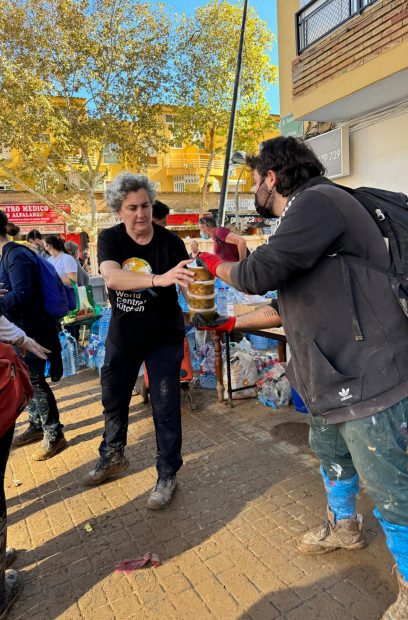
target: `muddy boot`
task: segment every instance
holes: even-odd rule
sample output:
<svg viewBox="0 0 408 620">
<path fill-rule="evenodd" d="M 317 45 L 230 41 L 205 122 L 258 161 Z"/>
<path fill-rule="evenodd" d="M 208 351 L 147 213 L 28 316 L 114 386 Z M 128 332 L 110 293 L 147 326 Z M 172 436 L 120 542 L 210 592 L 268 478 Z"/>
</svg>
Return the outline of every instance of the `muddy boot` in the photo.
<svg viewBox="0 0 408 620">
<path fill-rule="evenodd" d="M 0 524 L 0 606 L 0 620 L 6 618 L 9 610 L 18 597 L 22 589 L 22 582 L 18 573 L 13 570 L 5 570 L 6 556 L 6 521 L 1 519 Z"/>
<path fill-rule="evenodd" d="M 28 427 L 24 432 L 14 436 L 12 444 L 15 447 L 17 447 L 32 443 L 39 441 L 43 438 L 44 434 L 42 428 L 34 426 L 31 422 Z"/>
<path fill-rule="evenodd" d="M 359 515 L 352 519 L 346 519 L 338 520 L 336 524 L 334 522 L 334 515 L 328 507 L 327 512 L 328 516 L 328 520 L 322 525 L 309 531 L 302 537 L 297 546 L 298 550 L 302 553 L 312 555 L 323 554 L 341 548 L 352 550 L 364 548 L 367 544 L 364 535 L 362 527 L 362 517 Z"/>
<path fill-rule="evenodd" d="M 126 470 L 129 466 L 129 462 L 123 453 L 115 453 L 109 456 L 101 456 L 93 469 L 89 471 L 83 481 L 84 484 L 88 486 L 97 485 L 117 474 Z"/>
<path fill-rule="evenodd" d="M 176 490 L 178 485 L 175 475 L 174 477 L 163 480 L 159 478 L 148 499 L 147 507 L 152 510 L 157 510 L 162 509 L 169 505 Z"/>
<path fill-rule="evenodd" d="M 32 453 L 32 459 L 36 461 L 43 461 L 53 457 L 55 455 L 63 450 L 67 447 L 67 442 L 63 434 L 55 440 L 51 440 L 45 437 L 44 438 L 39 448 Z"/>
<path fill-rule="evenodd" d="M 382 620 L 408 620 L 408 582 L 404 580 L 400 573 L 397 570 L 397 576 L 399 588 L 399 594 L 397 599 L 394 604 L 389 607 L 383 616 Z"/>
<path fill-rule="evenodd" d="M 16 549 L 12 548 L 6 548 L 5 565 L 6 568 L 8 568 L 13 564 L 17 557 L 17 554 Z"/>
</svg>

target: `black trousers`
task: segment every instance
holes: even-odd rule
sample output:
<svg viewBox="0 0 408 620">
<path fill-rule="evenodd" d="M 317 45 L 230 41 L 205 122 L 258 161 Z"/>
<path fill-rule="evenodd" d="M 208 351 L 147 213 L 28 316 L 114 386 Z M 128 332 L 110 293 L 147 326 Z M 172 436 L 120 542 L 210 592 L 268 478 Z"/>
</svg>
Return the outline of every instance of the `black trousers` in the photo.
<svg viewBox="0 0 408 620">
<path fill-rule="evenodd" d="M 11 428 L 6 432 L 4 436 L 0 438 L 0 520 L 5 520 L 7 516 L 5 495 L 4 488 L 5 472 L 8 459 L 14 431 L 14 423 Z"/>
<path fill-rule="evenodd" d="M 29 417 L 29 421 L 34 427 L 43 429 L 45 438 L 50 441 L 54 441 L 61 436 L 63 427 L 60 423 L 59 414 L 55 397 L 45 378 L 45 361 L 32 355 L 27 355 L 24 361 L 28 365 L 30 378 L 34 391 L 34 395 L 28 406 Z"/>
<path fill-rule="evenodd" d="M 126 351 L 120 350 L 107 341 L 106 348 L 105 363 L 101 371 L 102 399 L 105 418 L 105 430 L 99 451 L 102 456 L 111 456 L 117 452 L 123 452 L 127 442 L 129 407 L 132 391 L 142 363 L 145 362 L 149 378 L 149 388 L 156 436 L 157 452 L 156 466 L 160 478 L 165 479 L 174 476 L 183 463 L 181 456 L 182 435 L 180 401 L 180 372 L 184 349 L 183 342 L 173 345 L 162 347 L 149 352 L 131 355 Z"/>
</svg>

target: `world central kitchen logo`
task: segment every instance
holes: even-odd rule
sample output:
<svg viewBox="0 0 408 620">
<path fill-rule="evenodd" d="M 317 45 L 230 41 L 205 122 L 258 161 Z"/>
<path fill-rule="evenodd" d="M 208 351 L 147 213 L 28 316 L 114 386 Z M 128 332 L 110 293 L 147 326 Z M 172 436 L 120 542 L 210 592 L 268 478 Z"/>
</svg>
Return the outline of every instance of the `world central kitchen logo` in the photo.
<svg viewBox="0 0 408 620">
<path fill-rule="evenodd" d="M 337 394 L 339 394 L 341 398 L 341 402 L 342 402 L 351 398 L 352 398 L 352 395 L 350 393 L 350 388 L 344 389 L 346 388 L 342 388 L 340 392 Z"/>
</svg>

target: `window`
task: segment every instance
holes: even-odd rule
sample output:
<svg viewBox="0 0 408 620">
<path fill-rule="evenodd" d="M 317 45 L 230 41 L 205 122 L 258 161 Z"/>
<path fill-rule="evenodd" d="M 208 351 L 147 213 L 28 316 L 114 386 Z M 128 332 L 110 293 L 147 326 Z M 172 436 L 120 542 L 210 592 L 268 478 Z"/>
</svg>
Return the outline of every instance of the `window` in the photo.
<svg viewBox="0 0 408 620">
<path fill-rule="evenodd" d="M 173 142 L 171 146 L 176 149 L 180 149 L 182 148 L 182 144 L 180 140 L 176 139 L 174 135 L 175 123 L 175 116 L 171 114 L 166 114 L 165 117 L 166 124 L 168 128 L 170 135 L 171 138 Z"/>
<path fill-rule="evenodd" d="M 161 192 L 161 182 L 159 181 L 153 181 L 152 183 L 156 192 Z"/>
<path fill-rule="evenodd" d="M 174 192 L 181 193 L 185 192 L 185 183 L 184 176 L 175 176 L 173 180 L 174 184 Z"/>
<path fill-rule="evenodd" d="M 103 147 L 103 153 L 104 163 L 107 164 L 115 164 L 119 163 L 117 154 L 115 151 L 115 145 L 108 145 Z"/>
<path fill-rule="evenodd" d="M 197 174 L 187 174 L 185 175 L 184 176 L 184 180 L 186 184 L 193 185 L 198 185 L 200 181 L 200 176 Z"/>
</svg>

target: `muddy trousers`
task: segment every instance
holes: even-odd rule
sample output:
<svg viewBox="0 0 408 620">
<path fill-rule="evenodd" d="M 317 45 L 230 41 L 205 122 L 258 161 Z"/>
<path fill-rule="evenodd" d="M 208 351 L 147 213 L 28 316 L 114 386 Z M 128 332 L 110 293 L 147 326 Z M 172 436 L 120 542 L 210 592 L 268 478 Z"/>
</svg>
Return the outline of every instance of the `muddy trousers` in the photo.
<svg viewBox="0 0 408 620">
<path fill-rule="evenodd" d="M 374 416 L 332 425 L 326 424 L 324 418 L 319 416 L 311 417 L 310 440 L 311 447 L 320 460 L 322 473 L 331 509 L 336 515 L 336 504 L 339 498 L 343 506 L 345 501 L 351 514 L 355 514 L 355 499 L 358 489 L 356 485 L 357 475 L 363 481 L 367 492 L 375 503 L 376 509 L 374 513 L 379 520 L 385 532 L 388 546 L 396 561 L 399 569 L 404 578 L 408 580 L 408 397 L 393 406 Z"/>
<path fill-rule="evenodd" d="M 105 360 L 101 373 L 102 398 L 105 420 L 105 430 L 99 451 L 101 456 L 109 457 L 118 452 L 123 453 L 127 440 L 129 409 L 132 392 L 141 364 L 145 362 L 149 378 L 149 389 L 155 429 L 157 452 L 156 464 L 159 477 L 165 479 L 173 477 L 182 465 L 181 449 L 182 439 L 180 396 L 180 372 L 184 349 L 183 342 L 159 348 L 145 353 L 131 355 L 114 347 L 107 341 Z"/>
</svg>

